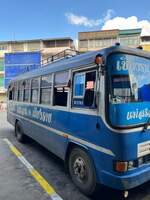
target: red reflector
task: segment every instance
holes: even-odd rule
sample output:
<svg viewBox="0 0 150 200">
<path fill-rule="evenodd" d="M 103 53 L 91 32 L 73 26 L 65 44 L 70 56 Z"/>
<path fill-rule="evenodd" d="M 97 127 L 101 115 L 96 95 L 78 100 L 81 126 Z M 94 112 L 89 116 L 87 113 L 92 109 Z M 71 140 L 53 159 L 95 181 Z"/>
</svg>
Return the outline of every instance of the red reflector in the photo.
<svg viewBox="0 0 150 200">
<path fill-rule="evenodd" d="M 126 162 L 118 162 L 120 161 L 116 162 L 116 169 L 115 167 L 116 171 L 120 172 L 124 172 L 127 171 L 128 167 L 128 163 Z"/>
</svg>

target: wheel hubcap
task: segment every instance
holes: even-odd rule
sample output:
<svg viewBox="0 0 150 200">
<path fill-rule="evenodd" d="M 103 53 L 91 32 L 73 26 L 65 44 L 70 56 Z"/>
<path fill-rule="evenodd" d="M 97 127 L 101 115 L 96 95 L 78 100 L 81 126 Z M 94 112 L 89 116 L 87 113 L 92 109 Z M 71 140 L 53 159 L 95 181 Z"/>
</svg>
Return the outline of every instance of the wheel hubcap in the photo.
<svg viewBox="0 0 150 200">
<path fill-rule="evenodd" d="M 87 174 L 86 169 L 86 165 L 84 160 L 80 157 L 78 157 L 75 161 L 73 167 L 74 173 L 79 181 L 82 182 L 85 180 Z"/>
</svg>

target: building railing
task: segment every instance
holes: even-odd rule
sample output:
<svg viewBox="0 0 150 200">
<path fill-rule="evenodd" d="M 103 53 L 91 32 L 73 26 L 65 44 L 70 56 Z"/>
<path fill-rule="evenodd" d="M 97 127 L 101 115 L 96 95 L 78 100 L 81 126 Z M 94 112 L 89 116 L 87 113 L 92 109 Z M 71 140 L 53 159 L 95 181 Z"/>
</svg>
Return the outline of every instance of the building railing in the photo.
<svg viewBox="0 0 150 200">
<path fill-rule="evenodd" d="M 75 50 L 71 49 L 67 49 L 65 50 L 60 52 L 47 58 L 42 60 L 41 62 L 41 66 L 43 67 L 48 64 L 61 60 L 67 58 L 75 56 L 79 54 L 79 52 Z"/>
</svg>

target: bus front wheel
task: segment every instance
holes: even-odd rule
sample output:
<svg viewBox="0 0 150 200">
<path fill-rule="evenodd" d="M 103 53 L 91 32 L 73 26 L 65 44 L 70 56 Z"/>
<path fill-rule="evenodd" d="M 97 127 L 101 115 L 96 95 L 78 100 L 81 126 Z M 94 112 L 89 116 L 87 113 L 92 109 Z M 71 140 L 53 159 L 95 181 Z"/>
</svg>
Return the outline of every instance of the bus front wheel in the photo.
<svg viewBox="0 0 150 200">
<path fill-rule="evenodd" d="M 15 127 L 15 135 L 18 141 L 22 143 L 26 142 L 26 135 L 24 134 L 23 129 L 20 122 L 18 122 L 20 121 L 16 122 Z"/>
<path fill-rule="evenodd" d="M 94 192 L 96 188 L 96 179 L 95 170 L 90 158 L 87 153 L 83 149 L 79 148 L 73 148 L 70 154 L 69 159 L 69 172 L 73 181 L 75 184 L 84 194 L 88 195 L 92 195 Z"/>
</svg>

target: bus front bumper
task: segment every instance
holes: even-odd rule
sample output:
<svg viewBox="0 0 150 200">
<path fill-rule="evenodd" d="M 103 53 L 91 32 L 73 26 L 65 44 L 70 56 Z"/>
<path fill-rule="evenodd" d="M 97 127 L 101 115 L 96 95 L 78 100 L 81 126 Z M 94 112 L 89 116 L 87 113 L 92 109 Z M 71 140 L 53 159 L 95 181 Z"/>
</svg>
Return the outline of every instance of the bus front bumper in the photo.
<svg viewBox="0 0 150 200">
<path fill-rule="evenodd" d="M 118 175 L 114 174 L 104 171 L 102 171 L 101 178 L 101 183 L 112 188 L 122 190 L 127 190 L 138 186 L 150 180 L 150 166 L 143 169 L 138 168 L 140 169 L 137 171 L 135 173 L 133 169 L 133 173 L 128 174 L 124 175 Z"/>
</svg>

